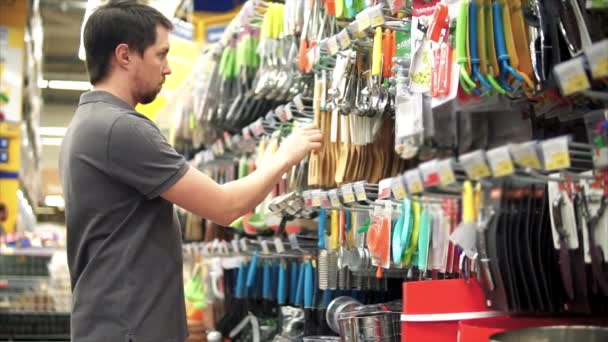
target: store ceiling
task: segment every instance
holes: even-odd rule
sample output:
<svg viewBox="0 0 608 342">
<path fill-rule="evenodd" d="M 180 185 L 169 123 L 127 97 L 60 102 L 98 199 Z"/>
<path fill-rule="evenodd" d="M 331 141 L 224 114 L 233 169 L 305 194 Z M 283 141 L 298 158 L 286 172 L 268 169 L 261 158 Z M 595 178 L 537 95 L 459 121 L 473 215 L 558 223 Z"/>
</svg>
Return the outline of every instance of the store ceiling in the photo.
<svg viewBox="0 0 608 342">
<path fill-rule="evenodd" d="M 84 81 L 88 79 L 84 62 L 78 58 L 78 49 L 80 42 L 80 29 L 87 2 L 86 0 L 40 0 L 40 9 L 43 21 L 44 37 L 44 48 L 43 79 L 48 80 L 63 80 Z M 81 92 L 61 90 L 43 89 L 44 102 L 56 102 L 67 103 L 76 102 Z"/>
</svg>

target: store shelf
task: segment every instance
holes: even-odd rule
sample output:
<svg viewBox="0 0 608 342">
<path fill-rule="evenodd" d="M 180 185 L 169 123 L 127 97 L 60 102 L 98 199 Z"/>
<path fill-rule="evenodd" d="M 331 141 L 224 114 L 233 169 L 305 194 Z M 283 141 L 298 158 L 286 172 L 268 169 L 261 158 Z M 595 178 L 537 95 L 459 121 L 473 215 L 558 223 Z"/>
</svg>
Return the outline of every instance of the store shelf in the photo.
<svg viewBox="0 0 608 342">
<path fill-rule="evenodd" d="M 52 257 L 56 252 L 61 251 L 56 248 L 38 247 L 19 248 L 7 247 L 0 247 L 0 255 L 10 255 L 23 256 L 46 257 Z"/>
<path fill-rule="evenodd" d="M 49 281 L 49 277 L 39 276 L 8 276 L 0 275 L 0 294 L 2 293 L 2 289 L 29 289 L 36 288 L 42 284 Z"/>
</svg>

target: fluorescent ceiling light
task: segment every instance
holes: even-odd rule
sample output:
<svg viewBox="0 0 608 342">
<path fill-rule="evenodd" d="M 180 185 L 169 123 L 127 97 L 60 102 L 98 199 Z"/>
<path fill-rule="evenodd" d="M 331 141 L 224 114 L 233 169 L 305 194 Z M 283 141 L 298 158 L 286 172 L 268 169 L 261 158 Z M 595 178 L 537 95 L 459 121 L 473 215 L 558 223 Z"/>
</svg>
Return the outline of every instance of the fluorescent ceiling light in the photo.
<svg viewBox="0 0 608 342">
<path fill-rule="evenodd" d="M 47 207 L 51 207 L 64 208 L 65 206 L 65 201 L 62 195 L 48 195 L 44 197 L 44 202 Z"/>
<path fill-rule="evenodd" d="M 93 87 L 89 82 L 85 81 L 74 81 L 54 80 L 50 80 L 48 83 L 48 88 L 52 89 L 67 90 L 89 90 Z"/>
<path fill-rule="evenodd" d="M 89 82 L 85 81 L 60 80 L 59 80 L 38 80 L 38 87 L 43 89 L 45 88 L 61 90 L 89 90 L 93 87 Z"/>
<path fill-rule="evenodd" d="M 60 137 L 64 136 L 68 128 L 64 127 L 39 127 L 39 132 L 41 136 L 49 136 Z"/>
<path fill-rule="evenodd" d="M 43 137 L 41 138 L 42 142 L 42 145 L 49 146 L 60 146 L 62 142 L 63 138 L 59 137 Z"/>
</svg>

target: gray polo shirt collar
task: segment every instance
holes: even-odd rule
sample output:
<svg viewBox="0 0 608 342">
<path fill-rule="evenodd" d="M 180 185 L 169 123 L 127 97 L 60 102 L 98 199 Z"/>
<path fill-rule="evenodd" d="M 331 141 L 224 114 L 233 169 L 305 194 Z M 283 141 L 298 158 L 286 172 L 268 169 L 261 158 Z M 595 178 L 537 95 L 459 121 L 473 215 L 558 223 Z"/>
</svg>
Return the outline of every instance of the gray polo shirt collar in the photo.
<svg viewBox="0 0 608 342">
<path fill-rule="evenodd" d="M 108 92 L 100 90 L 93 90 L 82 94 L 80 98 L 79 105 L 82 105 L 88 103 L 100 102 L 104 102 L 124 109 L 133 111 L 134 109 L 133 107 L 123 100 L 112 94 Z"/>
</svg>

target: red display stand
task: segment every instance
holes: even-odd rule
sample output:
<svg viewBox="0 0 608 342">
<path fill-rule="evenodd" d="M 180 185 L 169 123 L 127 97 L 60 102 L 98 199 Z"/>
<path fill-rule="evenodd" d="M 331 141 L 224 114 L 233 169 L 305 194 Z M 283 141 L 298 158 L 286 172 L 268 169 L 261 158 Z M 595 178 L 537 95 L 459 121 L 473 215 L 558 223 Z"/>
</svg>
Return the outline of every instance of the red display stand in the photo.
<svg viewBox="0 0 608 342">
<path fill-rule="evenodd" d="M 452 279 L 450 280 L 441 280 L 410 282 L 403 283 L 403 313 L 401 318 L 402 324 L 402 342 L 437 341 L 457 341 L 458 335 L 459 321 L 466 320 L 503 316 L 503 313 L 490 310 L 485 306 L 485 299 L 482 288 L 476 279 L 471 279 L 467 282 L 463 279 Z"/>
</svg>

